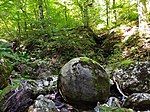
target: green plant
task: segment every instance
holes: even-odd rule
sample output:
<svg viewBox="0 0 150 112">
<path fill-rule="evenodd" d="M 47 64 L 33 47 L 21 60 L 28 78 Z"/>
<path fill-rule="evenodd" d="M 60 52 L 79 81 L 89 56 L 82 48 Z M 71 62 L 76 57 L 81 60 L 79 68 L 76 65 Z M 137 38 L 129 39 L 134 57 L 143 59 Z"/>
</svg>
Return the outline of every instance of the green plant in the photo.
<svg viewBox="0 0 150 112">
<path fill-rule="evenodd" d="M 28 62 L 28 58 L 27 54 L 23 52 L 22 53 L 16 52 L 15 54 L 11 48 L 11 44 L 7 43 L 9 42 L 0 41 L 0 89 L 2 89 L 8 85 L 9 83 L 9 81 L 8 81 L 14 66 L 19 63 L 24 63 Z"/>
<path fill-rule="evenodd" d="M 0 41 L 1 45 L 0 43 L 0 80 L 1 78 L 0 83 L 0 89 L 2 89 L 8 85 L 8 79 L 12 70 L 11 60 L 8 59 L 12 59 L 15 57 L 12 55 L 12 51 L 9 47 L 9 43 Z"/>
<path fill-rule="evenodd" d="M 130 59 L 125 59 L 121 61 L 120 66 L 120 67 L 125 68 L 129 67 L 134 61 Z"/>
<path fill-rule="evenodd" d="M 100 111 L 103 112 L 135 112 L 131 109 L 122 108 L 116 107 L 111 107 L 103 105 L 104 106 L 100 106 Z"/>
</svg>

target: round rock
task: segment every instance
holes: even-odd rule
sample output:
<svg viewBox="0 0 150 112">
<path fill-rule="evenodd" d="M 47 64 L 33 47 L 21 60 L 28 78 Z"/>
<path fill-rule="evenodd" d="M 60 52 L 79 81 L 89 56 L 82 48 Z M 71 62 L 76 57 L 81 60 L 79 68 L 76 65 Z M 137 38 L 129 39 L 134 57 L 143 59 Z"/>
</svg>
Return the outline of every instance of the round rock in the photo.
<svg viewBox="0 0 150 112">
<path fill-rule="evenodd" d="M 95 107 L 97 102 L 103 103 L 108 99 L 110 86 L 109 81 L 109 76 L 100 64 L 86 57 L 81 57 L 79 58 L 75 58 L 71 60 L 62 67 L 61 72 L 58 79 L 58 88 L 64 99 L 69 103 L 78 108 L 81 108 L 86 109 Z"/>
</svg>

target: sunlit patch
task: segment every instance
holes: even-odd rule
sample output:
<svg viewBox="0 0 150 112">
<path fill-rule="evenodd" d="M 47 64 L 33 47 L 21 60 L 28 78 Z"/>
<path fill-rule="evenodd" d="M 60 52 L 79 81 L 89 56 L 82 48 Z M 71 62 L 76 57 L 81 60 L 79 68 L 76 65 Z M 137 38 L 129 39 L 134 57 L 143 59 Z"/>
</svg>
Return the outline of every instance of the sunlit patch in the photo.
<svg viewBox="0 0 150 112">
<path fill-rule="evenodd" d="M 59 2 L 65 4 L 69 4 L 73 2 L 70 0 L 59 0 Z"/>
<path fill-rule="evenodd" d="M 105 25 L 103 24 L 98 24 L 97 26 L 97 30 L 99 30 L 105 27 Z"/>
<path fill-rule="evenodd" d="M 84 36 L 80 36 L 78 37 L 82 39 L 83 37 Z"/>
</svg>

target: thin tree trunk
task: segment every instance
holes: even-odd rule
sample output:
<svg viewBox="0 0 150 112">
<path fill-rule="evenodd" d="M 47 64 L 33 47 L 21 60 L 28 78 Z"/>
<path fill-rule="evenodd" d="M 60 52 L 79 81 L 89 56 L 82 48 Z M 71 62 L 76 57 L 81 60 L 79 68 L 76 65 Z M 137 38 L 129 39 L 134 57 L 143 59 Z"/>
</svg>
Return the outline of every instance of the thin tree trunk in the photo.
<svg viewBox="0 0 150 112">
<path fill-rule="evenodd" d="M 83 21 L 84 27 L 88 27 L 89 25 L 89 19 L 88 6 L 86 3 L 88 3 L 89 0 L 87 0 L 85 4 L 84 3 L 83 14 Z"/>
<path fill-rule="evenodd" d="M 27 39 L 28 37 L 28 33 L 27 28 L 28 30 L 27 22 L 28 16 L 26 10 L 26 2 L 28 1 L 24 0 L 26 1 L 23 0 L 22 3 L 24 3 L 24 7 L 20 7 L 20 8 L 24 15 L 24 21 L 23 19 L 24 23 L 24 28 L 23 29 L 25 33 L 26 34 L 24 34 Z M 21 3 L 21 2 L 20 1 L 20 3 Z"/>
<path fill-rule="evenodd" d="M 39 16 L 40 20 L 43 20 L 44 19 L 43 8 L 43 1 L 42 0 L 38 0 L 39 10 Z"/>
<path fill-rule="evenodd" d="M 21 36 L 21 32 L 20 19 L 20 15 L 18 14 L 17 13 L 18 17 L 17 25 L 18 29 L 17 28 L 18 32 L 18 34 L 17 35 L 19 40 Z"/>
<path fill-rule="evenodd" d="M 84 27 L 88 27 L 89 25 L 89 19 L 88 6 L 89 0 L 85 0 L 87 1 L 82 4 L 78 2 L 80 1 L 77 0 L 77 3 L 80 8 L 80 9 L 82 16 L 82 20 Z"/>
<path fill-rule="evenodd" d="M 150 28 L 148 24 L 149 24 L 149 16 L 148 18 L 150 11 L 150 7 L 149 9 L 150 5 L 149 7 L 150 3 L 150 1 L 148 0 L 142 1 L 144 0 L 137 0 L 138 4 L 137 2 L 138 6 L 138 10 L 139 18 L 139 36 L 141 37 L 145 37 L 146 38 L 150 37 Z"/>
<path fill-rule="evenodd" d="M 108 28 L 109 26 L 109 1 L 107 0 L 105 0 L 106 4 L 106 22 Z"/>
<path fill-rule="evenodd" d="M 67 13 L 67 9 L 66 2 L 64 7 L 65 7 L 64 11 L 65 9 L 65 18 L 67 24 L 68 18 Z"/>
<path fill-rule="evenodd" d="M 116 25 L 117 19 L 116 6 L 116 2 L 117 1 L 113 0 L 113 10 L 115 22 L 115 26 Z"/>
</svg>

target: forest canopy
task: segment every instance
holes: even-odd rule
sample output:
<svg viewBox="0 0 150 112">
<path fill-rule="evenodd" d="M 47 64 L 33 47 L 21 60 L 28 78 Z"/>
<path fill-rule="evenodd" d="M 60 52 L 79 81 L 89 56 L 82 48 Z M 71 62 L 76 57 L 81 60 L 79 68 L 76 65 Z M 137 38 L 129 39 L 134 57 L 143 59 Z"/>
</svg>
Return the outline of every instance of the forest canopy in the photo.
<svg viewBox="0 0 150 112">
<path fill-rule="evenodd" d="M 34 57 L 34 56 L 43 58 L 44 55 L 50 58 L 56 55 L 60 55 L 66 58 L 62 60 L 67 60 L 73 58 L 71 57 L 86 56 L 92 58 L 100 62 L 106 62 L 114 63 L 112 62 L 117 56 L 122 57 L 121 60 L 124 60 L 124 55 L 130 60 L 139 60 L 139 57 L 143 56 L 146 61 L 149 54 L 149 20 L 150 16 L 149 1 L 147 0 L 18 0 L 2 0 L 0 3 L 0 35 L 1 39 L 5 39 L 9 41 L 13 44 L 13 51 L 17 52 L 21 50 Z"/>
<path fill-rule="evenodd" d="M 0 3 L 0 15 L 1 21 L 0 19 L 1 27 L 0 25 L 1 32 L 1 34 L 0 32 L 2 38 L 6 37 L 11 38 L 15 37 L 22 38 L 27 38 L 34 35 L 39 35 L 46 34 L 46 33 L 50 35 L 60 30 L 70 28 L 74 28 L 78 26 L 89 26 L 95 30 L 101 30 L 101 28 L 105 28 L 109 29 L 118 26 L 122 24 L 127 24 L 132 21 L 138 21 L 138 17 L 137 2 L 133 0 L 134 1 L 124 0 L 125 1 L 119 0 L 19 0 L 21 1 L 13 0 L 2 0 Z"/>
</svg>

